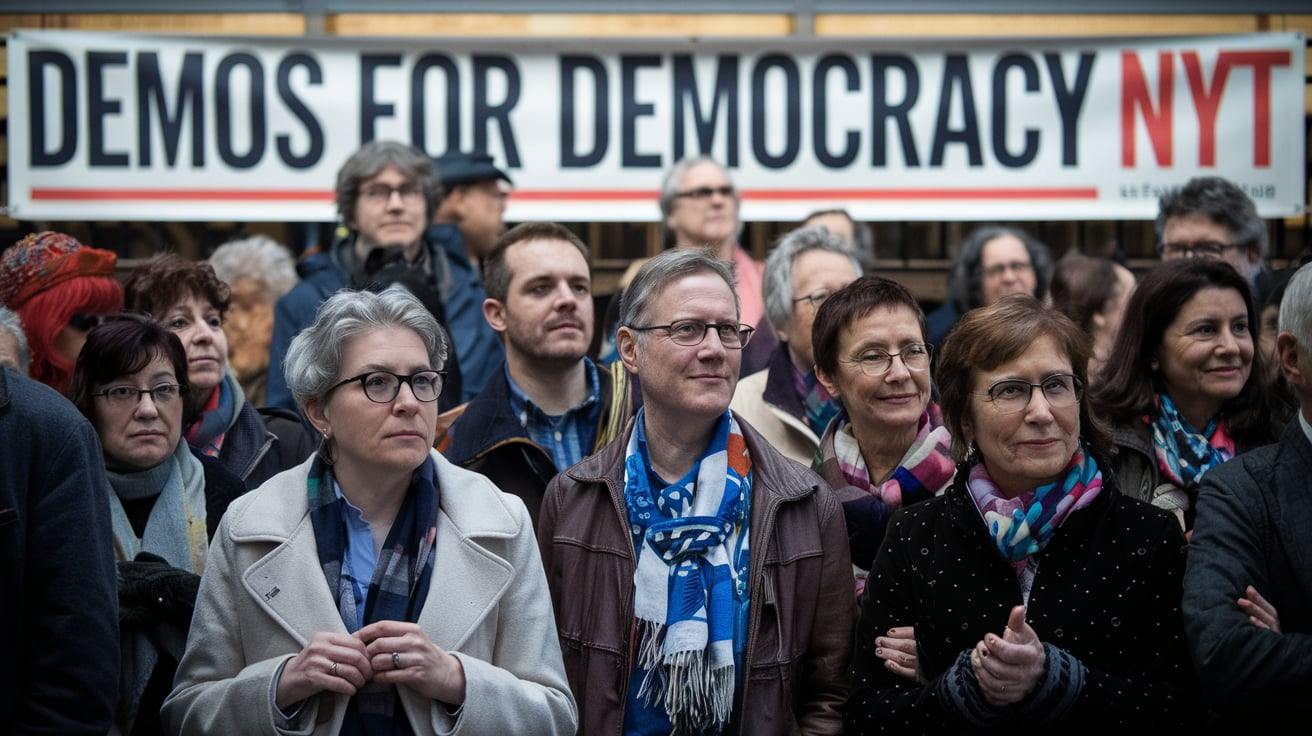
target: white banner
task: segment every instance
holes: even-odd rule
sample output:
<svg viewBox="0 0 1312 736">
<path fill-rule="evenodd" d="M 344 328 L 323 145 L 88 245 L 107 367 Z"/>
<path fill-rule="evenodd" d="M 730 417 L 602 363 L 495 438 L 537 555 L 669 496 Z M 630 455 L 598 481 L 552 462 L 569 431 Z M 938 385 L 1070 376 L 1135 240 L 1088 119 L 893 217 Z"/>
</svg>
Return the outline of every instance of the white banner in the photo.
<svg viewBox="0 0 1312 736">
<path fill-rule="evenodd" d="M 742 195 L 746 220 L 792 220 L 820 207 L 842 206 L 866 220 L 1151 219 L 1159 195 L 1197 175 L 1221 175 L 1243 186 L 1265 217 L 1298 215 L 1305 205 L 1304 40 L 1299 33 L 1147 38 L 928 40 L 922 42 L 880 39 L 671 41 L 233 38 L 20 31 L 8 41 L 10 211 L 19 219 L 332 221 L 335 171 L 363 141 L 403 139 L 436 156 L 451 148 L 487 150 L 514 179 L 507 220 L 646 221 L 660 219 L 656 202 L 663 172 L 681 156 L 705 151 L 727 165 Z"/>
</svg>

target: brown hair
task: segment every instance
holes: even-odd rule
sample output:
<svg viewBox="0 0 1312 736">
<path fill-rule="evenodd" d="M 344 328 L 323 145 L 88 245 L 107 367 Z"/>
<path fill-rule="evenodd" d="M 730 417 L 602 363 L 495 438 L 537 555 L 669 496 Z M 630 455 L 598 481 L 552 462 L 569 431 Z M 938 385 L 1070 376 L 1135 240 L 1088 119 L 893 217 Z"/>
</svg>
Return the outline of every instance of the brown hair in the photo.
<svg viewBox="0 0 1312 736">
<path fill-rule="evenodd" d="M 152 257 L 134 269 L 124 283 L 125 299 L 124 311 L 148 314 L 157 320 L 162 319 L 167 311 L 189 296 L 199 297 L 207 301 L 223 315 L 228 310 L 231 294 L 229 286 L 220 280 L 209 263 L 190 260 L 174 253 L 164 253 Z"/>
<path fill-rule="evenodd" d="M 1091 338 L 1066 316 L 1027 294 L 1013 294 L 1000 299 L 993 304 L 967 312 L 948 335 L 939 354 L 936 377 L 945 424 L 953 437 L 952 452 L 959 459 L 965 458 L 967 451 L 963 420 L 967 416 L 976 377 L 981 371 L 991 370 L 1022 355 L 1039 337 L 1050 336 L 1072 364 L 1072 372 L 1084 386 L 1088 385 L 1087 368 L 1091 350 Z M 1105 456 L 1112 447 L 1111 431 L 1090 410 L 1087 396 L 1079 404 L 1080 436 L 1085 443 Z"/>
<path fill-rule="evenodd" d="M 565 226 L 552 222 L 525 222 L 507 231 L 499 237 L 490 253 L 481 259 L 481 265 L 484 289 L 488 297 L 504 303 L 508 296 L 509 286 L 513 276 L 507 261 L 506 252 L 512 246 L 522 242 L 534 240 L 554 240 L 567 242 L 575 246 L 583 256 L 591 272 L 591 261 L 589 249 L 576 234 Z"/>
</svg>

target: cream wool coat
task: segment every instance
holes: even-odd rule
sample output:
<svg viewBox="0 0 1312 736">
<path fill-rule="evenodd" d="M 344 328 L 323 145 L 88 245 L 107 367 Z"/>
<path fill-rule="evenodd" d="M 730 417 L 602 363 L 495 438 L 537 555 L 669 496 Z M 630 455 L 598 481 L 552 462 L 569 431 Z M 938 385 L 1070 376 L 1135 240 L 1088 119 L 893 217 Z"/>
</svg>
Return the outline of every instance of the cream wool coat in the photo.
<svg viewBox="0 0 1312 736">
<path fill-rule="evenodd" d="M 467 679 L 466 700 L 457 718 L 443 705 L 400 686 L 403 709 L 416 734 L 573 734 L 577 727 L 577 707 L 566 680 L 547 586 L 528 514 L 521 500 L 501 492 L 484 477 L 454 466 L 434 451 L 432 456 L 441 493 L 436 538 L 436 556 L 429 593 L 418 622 L 434 643 L 459 657 Z M 300 651 L 316 631 L 346 632 L 322 572 L 305 494 L 310 459 L 233 502 L 214 537 L 201 584 L 187 647 L 172 692 L 161 711 L 169 733 L 202 734 L 339 734 L 346 713 L 347 697 L 325 692 L 306 701 L 301 722 L 307 730 L 283 733 L 275 728 L 272 684 L 281 665 Z"/>
</svg>

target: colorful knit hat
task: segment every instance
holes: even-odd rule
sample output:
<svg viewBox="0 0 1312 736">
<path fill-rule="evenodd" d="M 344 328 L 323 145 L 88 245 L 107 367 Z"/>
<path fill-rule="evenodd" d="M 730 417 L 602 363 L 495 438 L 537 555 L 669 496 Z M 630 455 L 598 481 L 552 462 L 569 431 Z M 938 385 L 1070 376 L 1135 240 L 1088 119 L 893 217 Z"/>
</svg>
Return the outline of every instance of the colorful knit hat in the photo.
<svg viewBox="0 0 1312 736">
<path fill-rule="evenodd" d="M 45 231 L 27 236 L 0 254 L 0 303 L 16 311 L 33 296 L 60 283 L 82 276 L 113 276 L 117 256 L 114 252 L 85 246 L 70 235 L 53 231 Z"/>
</svg>

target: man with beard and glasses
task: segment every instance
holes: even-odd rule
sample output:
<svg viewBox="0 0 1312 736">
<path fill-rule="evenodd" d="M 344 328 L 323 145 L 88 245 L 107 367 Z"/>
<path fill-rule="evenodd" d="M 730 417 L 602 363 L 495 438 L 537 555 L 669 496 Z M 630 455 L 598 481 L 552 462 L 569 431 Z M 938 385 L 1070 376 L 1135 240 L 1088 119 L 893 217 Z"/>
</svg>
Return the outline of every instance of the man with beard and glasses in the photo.
<svg viewBox="0 0 1312 736">
<path fill-rule="evenodd" d="M 631 391 L 623 365 L 599 368 L 586 356 L 595 330 L 588 249 L 574 233 L 557 223 L 523 223 L 506 233 L 482 262 L 487 297 L 482 306 L 487 323 L 503 340 L 506 356 L 504 367 L 488 376 L 483 389 L 472 401 L 445 414 L 444 420 L 456 419 L 438 446 L 452 462 L 488 476 L 500 488 L 523 498 L 535 523 L 545 486 L 557 474 L 613 440 L 632 414 Z"/>
</svg>

